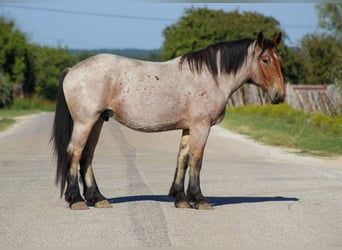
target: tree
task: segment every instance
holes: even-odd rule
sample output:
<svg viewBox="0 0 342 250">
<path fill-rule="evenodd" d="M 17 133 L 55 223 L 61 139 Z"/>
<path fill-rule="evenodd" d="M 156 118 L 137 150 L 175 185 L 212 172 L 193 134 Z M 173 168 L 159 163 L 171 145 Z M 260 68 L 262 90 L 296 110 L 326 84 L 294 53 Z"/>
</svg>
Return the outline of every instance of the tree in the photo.
<svg viewBox="0 0 342 250">
<path fill-rule="evenodd" d="M 34 69 L 35 79 L 35 93 L 47 99 L 54 100 L 56 97 L 58 86 L 59 78 L 61 73 L 64 69 L 73 65 L 76 63 L 76 57 L 72 56 L 68 51 L 62 48 L 57 48 L 43 47 L 32 45 L 32 49 L 34 60 L 35 65 Z"/>
<path fill-rule="evenodd" d="M 14 83 L 21 83 L 24 79 L 24 73 L 26 65 L 25 56 L 26 52 L 27 41 L 25 35 L 21 32 L 15 29 L 15 25 L 13 21 L 9 21 L 4 19 L 0 17 L 0 71 L 2 71 L 8 81 Z"/>
<path fill-rule="evenodd" d="M 57 91 L 59 77 L 64 68 L 71 66 L 77 62 L 76 58 L 63 48 L 55 48 L 43 47 L 30 44 L 24 34 L 15 28 L 15 23 L 12 21 L 6 20 L 0 17 L 0 74 L 2 73 L 6 78 L 10 85 L 17 84 L 21 85 L 25 95 L 37 94 L 48 99 L 55 99 Z"/>
<path fill-rule="evenodd" d="M 12 89 L 5 77 L 0 71 L 0 108 L 3 108 L 9 105 L 12 101 Z"/>
<path fill-rule="evenodd" d="M 210 10 L 206 8 L 191 8 L 185 10 L 185 14 L 180 19 L 177 23 L 167 27 L 163 32 L 164 39 L 163 50 L 163 59 L 165 60 L 170 59 L 190 51 L 197 50 L 205 47 L 212 43 L 224 40 L 230 40 L 256 36 L 259 31 L 263 31 L 266 36 L 272 36 L 280 30 L 278 21 L 271 17 L 265 17 L 260 14 L 252 12 L 247 12 L 240 14 L 237 10 L 232 12 L 227 13 L 221 10 Z"/>
<path fill-rule="evenodd" d="M 331 65 L 328 69 L 327 75 L 333 80 L 333 82 L 339 85 L 342 92 L 342 3 L 338 3 L 332 4 L 317 4 L 317 8 L 319 12 L 319 27 L 325 29 L 332 34 L 335 38 L 339 46 L 336 54 L 335 63 Z"/>
<path fill-rule="evenodd" d="M 323 28 L 332 33 L 332 35 L 342 43 L 341 38 L 342 40 L 342 3 L 330 3 L 328 4 L 319 4 L 316 6 L 318 10 L 319 14 L 319 27 Z"/>
<path fill-rule="evenodd" d="M 232 40 L 250 37 L 255 38 L 259 31 L 263 31 L 266 37 L 273 37 L 277 32 L 281 31 L 285 40 L 287 37 L 286 33 L 280 29 L 280 25 L 278 21 L 272 17 L 267 17 L 261 14 L 254 12 L 245 12 L 241 13 L 236 10 L 228 13 L 221 10 L 210 10 L 206 8 L 191 8 L 185 10 L 185 12 L 178 22 L 168 27 L 163 31 L 164 41 L 162 49 L 162 56 L 163 60 L 167 60 L 183 54 L 187 52 L 204 48 L 213 43 L 225 40 Z M 282 70 L 286 81 L 298 81 L 296 71 L 299 69 L 293 65 L 291 60 L 297 56 L 294 51 L 283 45 L 279 47 L 279 54 L 283 57 Z"/>
<path fill-rule="evenodd" d="M 318 11 L 319 19 L 318 27 L 325 29 L 325 32 L 318 34 L 307 34 L 302 40 L 302 49 L 303 51 L 302 56 L 305 67 L 305 77 L 304 81 L 307 83 L 338 83 L 342 84 L 342 43 L 342 3 L 331 3 L 327 4 L 321 4 L 315 5 Z"/>
<path fill-rule="evenodd" d="M 337 42 L 335 38 L 330 35 L 324 34 L 307 34 L 302 40 L 302 46 L 303 50 L 302 54 L 304 65 L 305 76 L 304 81 L 306 83 L 313 84 L 332 83 L 333 81 L 332 76 L 329 76 L 328 69 L 333 66 L 337 63 L 337 58 L 336 56 L 341 49 Z"/>
</svg>

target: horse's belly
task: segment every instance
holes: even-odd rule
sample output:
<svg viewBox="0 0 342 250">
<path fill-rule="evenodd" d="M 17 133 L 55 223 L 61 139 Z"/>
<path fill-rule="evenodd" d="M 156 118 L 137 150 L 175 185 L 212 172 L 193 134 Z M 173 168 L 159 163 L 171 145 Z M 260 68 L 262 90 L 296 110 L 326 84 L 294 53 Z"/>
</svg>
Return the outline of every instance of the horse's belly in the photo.
<svg viewBox="0 0 342 250">
<path fill-rule="evenodd" d="M 142 101 L 135 105 L 131 105 L 133 103 L 124 101 L 120 103 L 119 107 L 113 109 L 114 114 L 114 118 L 124 125 L 135 130 L 146 132 L 154 132 L 172 130 L 176 129 L 180 129 L 184 127 L 186 122 L 182 118 L 184 114 L 180 106 L 176 107 L 170 106 L 166 103 L 162 102 L 151 103 L 151 100 L 146 102 Z"/>
<path fill-rule="evenodd" d="M 122 124 L 130 128 L 138 131 L 147 132 L 158 132 L 172 130 L 179 129 L 183 128 L 184 124 L 181 120 L 177 120 L 157 119 L 146 117 L 142 119 L 140 117 L 136 116 L 137 117 L 130 115 L 126 116 L 122 116 L 122 114 L 114 114 L 114 118 Z"/>
<path fill-rule="evenodd" d="M 185 94 L 185 87 L 175 80 L 171 82 L 165 75 L 142 72 L 144 73 L 132 75 L 125 75 L 116 81 L 118 85 L 117 92 L 111 97 L 113 110 L 116 115 L 117 120 L 128 127 L 139 131 L 152 132 L 163 131 L 183 128 L 185 123 L 183 119 L 188 117 L 186 114 L 189 101 L 189 96 Z M 152 72 L 157 70 L 149 70 Z"/>
</svg>

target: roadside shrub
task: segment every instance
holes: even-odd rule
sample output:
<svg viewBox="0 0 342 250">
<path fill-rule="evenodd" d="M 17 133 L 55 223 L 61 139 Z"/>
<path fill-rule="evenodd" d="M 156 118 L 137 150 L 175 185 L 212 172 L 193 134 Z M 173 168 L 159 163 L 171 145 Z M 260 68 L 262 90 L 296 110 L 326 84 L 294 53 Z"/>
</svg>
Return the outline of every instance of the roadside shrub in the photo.
<svg viewBox="0 0 342 250">
<path fill-rule="evenodd" d="M 340 117 L 336 117 L 335 116 L 334 121 L 332 124 L 332 132 L 336 134 L 338 134 L 342 136 L 342 116 L 338 116 Z"/>
<path fill-rule="evenodd" d="M 281 104 L 275 105 L 266 105 L 262 106 L 258 105 L 253 105 L 234 107 L 230 107 L 228 108 L 228 112 L 234 112 L 247 115 L 255 115 L 267 117 L 278 118 L 289 118 L 294 119 L 297 117 L 303 117 L 304 115 L 303 113 L 299 111 L 292 108 L 292 107 L 285 103 Z"/>
<path fill-rule="evenodd" d="M 317 114 L 313 114 L 311 118 L 312 124 L 318 127 L 328 130 L 328 132 L 331 132 L 335 134 L 341 134 L 342 136 L 342 116 L 335 117 L 331 117 L 327 115 L 320 113 L 315 113 Z"/>
<path fill-rule="evenodd" d="M 0 73 L 0 108 L 3 108 L 9 106 L 12 102 L 13 101 L 12 90 L 11 86 L 7 81 L 3 74 Z"/>
</svg>

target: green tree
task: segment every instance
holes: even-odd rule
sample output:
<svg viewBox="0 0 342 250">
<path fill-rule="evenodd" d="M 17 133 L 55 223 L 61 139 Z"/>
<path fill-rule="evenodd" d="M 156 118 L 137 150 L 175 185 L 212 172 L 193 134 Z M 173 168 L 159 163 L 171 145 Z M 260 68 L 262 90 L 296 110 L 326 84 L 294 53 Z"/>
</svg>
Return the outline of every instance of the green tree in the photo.
<svg viewBox="0 0 342 250">
<path fill-rule="evenodd" d="M 43 47 L 30 44 L 24 34 L 15 28 L 15 23 L 0 17 L 0 73 L 2 73 L 11 84 L 18 83 L 22 85 L 23 90 L 26 95 L 36 94 L 49 99 L 54 99 L 56 95 L 57 91 L 59 76 L 63 69 L 76 63 L 77 59 L 66 50 L 61 48 L 55 48 Z"/>
<path fill-rule="evenodd" d="M 305 76 L 304 81 L 305 83 L 312 84 L 333 83 L 334 80 L 332 75 L 329 75 L 329 68 L 330 68 L 337 64 L 338 57 L 337 56 L 341 50 L 341 48 L 338 43 L 336 39 L 332 36 L 327 34 L 308 34 L 301 40 L 303 50 L 301 55 L 303 59 Z"/>
<path fill-rule="evenodd" d="M 2 108 L 8 106 L 12 101 L 12 89 L 10 85 L 4 75 L 0 72 L 0 108 Z"/>
<path fill-rule="evenodd" d="M 300 84 L 302 83 L 304 78 L 305 78 L 304 66 L 304 57 L 302 57 L 301 49 L 296 47 L 290 48 L 286 46 L 281 46 L 280 48 L 280 52 L 279 52 L 282 58 L 281 66 L 282 68 L 283 75 L 285 82 L 289 82 L 293 84 Z"/>
<path fill-rule="evenodd" d="M 32 46 L 32 48 L 35 65 L 34 69 L 35 73 L 35 91 L 38 95 L 48 99 L 54 100 L 56 97 L 58 86 L 59 78 L 61 73 L 64 69 L 73 65 L 76 63 L 76 58 L 69 53 L 68 51 L 62 48 L 52 48 L 48 47 Z"/>
<path fill-rule="evenodd" d="M 261 14 L 254 12 L 245 12 L 241 13 L 236 10 L 228 13 L 221 10 L 210 10 L 206 8 L 192 8 L 184 10 L 185 12 L 178 22 L 168 27 L 163 31 L 164 41 L 162 49 L 162 56 L 163 60 L 167 60 L 183 54 L 187 52 L 197 50 L 205 47 L 213 43 L 225 40 L 232 40 L 250 37 L 256 37 L 259 31 L 263 31 L 266 37 L 273 37 L 274 34 L 281 31 L 285 40 L 287 37 L 286 33 L 280 29 L 280 25 L 278 21 L 272 17 L 267 17 Z M 279 54 L 283 57 L 282 70 L 286 81 L 299 81 L 297 75 L 299 68 L 290 61 L 296 59 L 298 64 L 299 62 L 294 51 L 283 45 L 279 49 Z"/>
<path fill-rule="evenodd" d="M 263 15 L 253 12 L 245 12 L 241 15 L 237 10 L 227 13 L 221 10 L 210 10 L 206 8 L 191 8 L 185 10 L 185 13 L 178 22 L 168 27 L 162 32 L 165 39 L 162 50 L 164 60 L 170 59 L 190 51 L 197 50 L 205 47 L 212 43 L 224 40 L 230 40 L 256 36 L 259 31 L 263 31 L 266 36 L 272 36 L 280 30 L 278 21 L 271 17 L 264 17 Z"/>
<path fill-rule="evenodd" d="M 318 26 L 325 31 L 322 33 L 308 34 L 301 40 L 302 50 L 301 56 L 303 60 L 304 70 L 305 75 L 304 80 L 305 83 L 313 84 L 328 83 L 341 83 L 342 61 L 342 3 L 336 4 L 331 3 L 327 4 L 320 4 L 316 5 L 318 12 L 319 21 Z"/>
<path fill-rule="evenodd" d="M 334 64 L 332 64 L 328 67 L 327 76 L 333 80 L 333 82 L 339 85 L 342 92 L 342 3 L 331 3 L 329 4 L 317 4 L 317 8 L 319 12 L 319 27 L 325 29 L 332 34 L 335 38 L 339 46 L 339 48 L 335 56 Z"/>
<path fill-rule="evenodd" d="M 26 51 L 27 45 L 27 40 L 24 34 L 15 28 L 14 22 L 6 20 L 0 17 L 0 71 L 2 71 L 7 79 L 8 80 L 13 83 L 22 83 L 24 79 L 24 74 L 26 66 L 25 55 L 28 52 Z"/>
<path fill-rule="evenodd" d="M 319 27 L 323 28 L 332 33 L 333 36 L 341 42 L 342 36 L 342 3 L 331 3 L 327 4 L 319 4 L 316 6 L 318 10 L 319 14 Z"/>
</svg>

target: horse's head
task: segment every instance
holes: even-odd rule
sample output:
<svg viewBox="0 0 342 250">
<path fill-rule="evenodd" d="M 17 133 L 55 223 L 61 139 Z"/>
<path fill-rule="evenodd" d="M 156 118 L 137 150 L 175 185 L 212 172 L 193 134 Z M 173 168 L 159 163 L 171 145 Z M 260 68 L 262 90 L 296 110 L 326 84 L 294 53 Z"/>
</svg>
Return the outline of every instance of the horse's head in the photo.
<svg viewBox="0 0 342 250">
<path fill-rule="evenodd" d="M 285 87 L 283 78 L 280 66 L 281 61 L 279 56 L 277 55 L 276 50 L 281 40 L 281 34 L 280 32 L 274 36 L 273 40 L 265 39 L 262 32 L 259 32 L 257 39 L 255 43 L 254 54 L 252 61 L 251 74 L 251 80 L 257 85 L 263 89 L 268 95 L 271 101 L 271 103 L 276 104 L 284 101 L 285 93 Z"/>
</svg>

